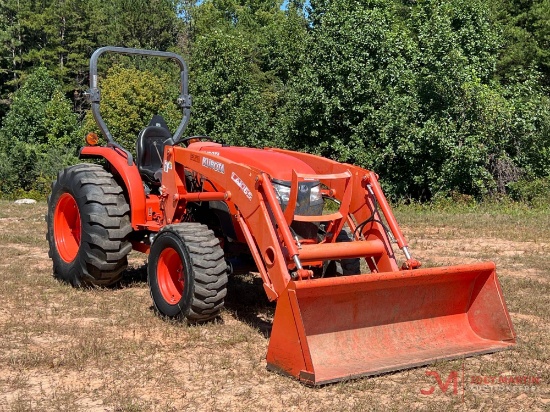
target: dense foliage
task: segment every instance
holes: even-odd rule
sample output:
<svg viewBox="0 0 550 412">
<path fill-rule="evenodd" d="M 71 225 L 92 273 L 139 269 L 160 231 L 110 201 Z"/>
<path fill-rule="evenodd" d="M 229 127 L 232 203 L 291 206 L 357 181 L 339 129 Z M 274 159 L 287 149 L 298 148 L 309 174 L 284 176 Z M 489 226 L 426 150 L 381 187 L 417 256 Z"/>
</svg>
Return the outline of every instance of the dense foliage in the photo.
<svg viewBox="0 0 550 412">
<path fill-rule="evenodd" d="M 328 2 L 311 1 L 313 26 L 309 36 L 310 52 L 293 84 L 296 88 L 293 112 L 299 113 L 294 132 L 304 136 L 296 146 L 347 162 L 357 162 L 380 172 L 393 194 L 421 198 L 447 194 L 453 191 L 480 196 L 505 190 L 506 185 L 528 172 L 545 173 L 534 164 L 549 164 L 549 158 L 539 150 L 548 146 L 549 102 L 538 83 L 505 85 L 498 82 L 496 68 L 499 55 L 499 33 L 486 2 L 453 0 L 445 2 L 425 1 L 408 5 L 390 0 L 359 2 L 351 0 L 337 0 Z"/>
<path fill-rule="evenodd" d="M 79 138 L 79 129 L 76 115 L 72 110 L 72 104 L 62 93 L 60 84 L 53 79 L 47 69 L 41 67 L 29 75 L 24 85 L 14 93 L 9 112 L 3 120 L 3 126 L 0 130 L 0 192 L 9 193 L 18 190 L 43 192 L 49 189 L 51 179 L 59 168 L 75 162 Z"/>
<path fill-rule="evenodd" d="M 107 70 L 105 79 L 100 82 L 101 96 L 100 113 L 105 120 L 111 134 L 115 137 L 117 142 L 127 149 L 135 152 L 136 137 L 142 128 L 147 125 L 154 115 L 162 115 L 173 134 L 181 119 L 181 112 L 175 103 L 178 95 L 177 81 L 174 85 L 169 75 L 164 73 L 156 74 L 148 70 L 139 70 L 116 65 Z M 100 132 L 90 112 L 85 119 L 83 130 Z"/>
<path fill-rule="evenodd" d="M 193 110 L 189 134 L 207 134 L 224 143 L 252 146 L 283 146 L 369 167 L 379 173 L 389 193 L 396 198 L 430 199 L 460 193 L 477 197 L 506 193 L 523 200 L 550 188 L 550 0 L 418 0 L 311 0 L 307 2 L 274 0 L 153 0 L 117 0 L 110 2 L 71 0 L 7 0 L 0 3 L 0 191 L 42 189 L 38 183 L 49 178 L 55 168 L 72 160 L 82 136 L 94 127 L 83 98 L 87 83 L 88 58 L 98 46 L 115 45 L 177 51 L 189 61 Z M 101 64 L 102 114 L 116 139 L 132 150 L 137 132 L 148 123 L 153 114 L 163 114 L 173 130 L 178 120 L 173 102 L 177 94 L 173 70 L 130 59 L 103 59 Z"/>
</svg>

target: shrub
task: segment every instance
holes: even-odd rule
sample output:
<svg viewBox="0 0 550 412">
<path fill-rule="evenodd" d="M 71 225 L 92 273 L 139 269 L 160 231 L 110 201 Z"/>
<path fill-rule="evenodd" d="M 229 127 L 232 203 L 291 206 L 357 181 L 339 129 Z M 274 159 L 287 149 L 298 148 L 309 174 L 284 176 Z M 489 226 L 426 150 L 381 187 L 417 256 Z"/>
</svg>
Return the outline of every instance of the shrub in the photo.
<svg viewBox="0 0 550 412">
<path fill-rule="evenodd" d="M 7 114 L 0 132 L 0 190 L 4 195 L 34 190 L 45 194 L 49 189 L 49 183 L 55 176 L 58 169 L 76 161 L 76 151 L 79 145 L 78 138 L 80 132 L 76 116 L 72 111 L 72 103 L 62 95 L 60 84 L 53 79 L 46 68 L 40 67 L 28 77 L 26 82 L 13 96 L 13 101 Z"/>
<path fill-rule="evenodd" d="M 532 206 L 542 206 L 550 204 L 550 178 L 540 178 L 532 180 L 527 180 L 523 179 L 508 185 L 510 196 L 513 200 L 524 202 Z"/>
</svg>

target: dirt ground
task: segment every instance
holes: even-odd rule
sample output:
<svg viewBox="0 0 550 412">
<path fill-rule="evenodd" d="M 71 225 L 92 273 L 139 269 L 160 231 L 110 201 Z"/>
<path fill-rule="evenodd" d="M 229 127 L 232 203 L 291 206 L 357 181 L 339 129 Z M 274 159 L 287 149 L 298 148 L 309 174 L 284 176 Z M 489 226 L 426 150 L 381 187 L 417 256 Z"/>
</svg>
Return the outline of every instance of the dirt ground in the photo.
<svg viewBox="0 0 550 412">
<path fill-rule="evenodd" d="M 454 410 L 550 410 L 549 382 L 550 378 L 550 277 L 548 266 L 550 251 L 550 220 L 546 213 L 528 215 L 503 213 L 462 215 L 399 210 L 397 214 L 415 256 L 428 267 L 494 260 L 497 265 L 499 277 L 518 338 L 517 346 L 508 351 L 433 364 L 403 371 L 313 388 L 307 387 L 290 378 L 267 371 L 265 358 L 274 308 L 265 298 L 259 280 L 250 275 L 231 278 L 225 311 L 217 322 L 190 326 L 160 319 L 153 311 L 146 281 L 145 255 L 133 252 L 122 285 L 111 289 L 77 290 L 56 281 L 52 276 L 45 235 L 46 204 L 20 205 L 0 200 L 0 294 L 3 304 L 0 308 L 0 411 L 283 411 Z"/>
</svg>

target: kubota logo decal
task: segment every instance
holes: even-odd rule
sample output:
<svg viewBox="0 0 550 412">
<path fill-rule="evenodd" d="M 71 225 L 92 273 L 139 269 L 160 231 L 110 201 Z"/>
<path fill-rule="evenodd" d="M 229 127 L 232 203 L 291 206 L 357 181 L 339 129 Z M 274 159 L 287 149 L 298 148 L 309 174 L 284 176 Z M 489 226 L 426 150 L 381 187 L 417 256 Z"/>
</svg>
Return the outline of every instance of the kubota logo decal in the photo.
<svg viewBox="0 0 550 412">
<path fill-rule="evenodd" d="M 249 200 L 251 200 L 253 195 L 252 194 L 247 185 L 233 172 L 232 173 L 231 178 L 237 185 Z"/>
<path fill-rule="evenodd" d="M 209 168 L 219 173 L 225 174 L 224 164 L 205 157 L 203 157 L 202 160 L 202 166 Z"/>
</svg>

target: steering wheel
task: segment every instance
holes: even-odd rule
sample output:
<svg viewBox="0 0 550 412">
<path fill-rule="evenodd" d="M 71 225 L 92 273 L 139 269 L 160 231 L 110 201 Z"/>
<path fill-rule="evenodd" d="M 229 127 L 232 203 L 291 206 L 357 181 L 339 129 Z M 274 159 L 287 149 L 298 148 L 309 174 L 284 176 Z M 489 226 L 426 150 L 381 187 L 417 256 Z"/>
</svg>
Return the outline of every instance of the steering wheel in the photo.
<svg viewBox="0 0 550 412">
<path fill-rule="evenodd" d="M 187 137 L 181 139 L 179 143 L 183 143 L 187 146 L 192 143 L 196 141 L 209 141 L 213 142 L 214 141 L 211 137 L 204 135 L 196 135 Z"/>
</svg>

